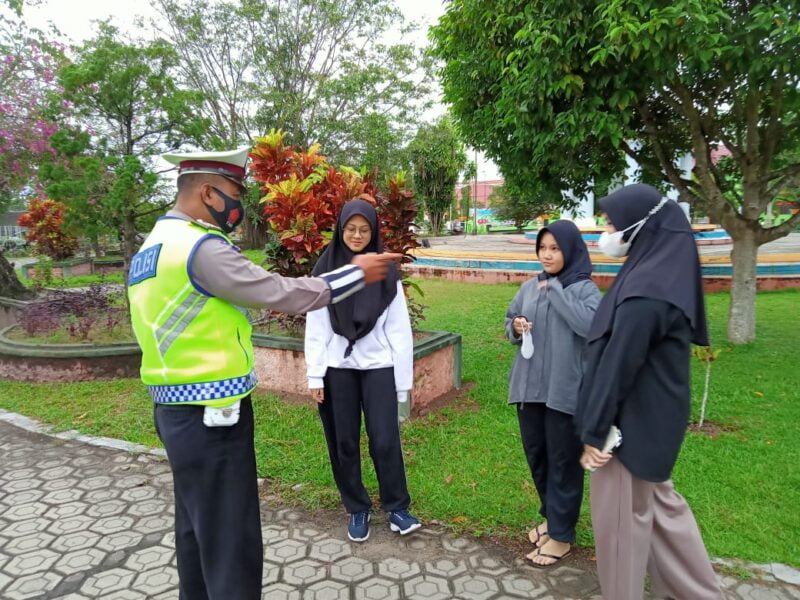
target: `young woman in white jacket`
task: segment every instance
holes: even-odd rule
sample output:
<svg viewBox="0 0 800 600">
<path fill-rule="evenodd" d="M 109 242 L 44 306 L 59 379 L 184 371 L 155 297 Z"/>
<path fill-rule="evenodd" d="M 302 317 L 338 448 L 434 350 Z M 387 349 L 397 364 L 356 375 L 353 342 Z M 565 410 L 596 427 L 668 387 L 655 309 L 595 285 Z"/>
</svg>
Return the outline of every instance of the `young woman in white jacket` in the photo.
<svg viewBox="0 0 800 600">
<path fill-rule="evenodd" d="M 363 410 L 371 455 L 378 480 L 382 509 L 388 513 L 391 530 L 404 535 L 420 527 L 420 522 L 409 513 L 410 498 L 407 488 L 398 421 L 398 402 L 408 402 L 413 382 L 413 338 L 404 294 L 397 267 L 383 281 L 368 285 L 342 302 L 308 313 L 305 337 L 305 356 L 310 393 L 317 403 L 327 443 L 334 478 L 349 517 L 348 536 L 352 541 L 363 542 L 368 538 L 371 502 L 361 478 L 360 438 L 361 414 Z M 350 262 L 354 254 L 383 251 L 376 211 L 369 202 L 358 199 L 346 203 L 338 220 L 334 237 L 316 264 L 314 272 L 327 272 Z"/>
</svg>

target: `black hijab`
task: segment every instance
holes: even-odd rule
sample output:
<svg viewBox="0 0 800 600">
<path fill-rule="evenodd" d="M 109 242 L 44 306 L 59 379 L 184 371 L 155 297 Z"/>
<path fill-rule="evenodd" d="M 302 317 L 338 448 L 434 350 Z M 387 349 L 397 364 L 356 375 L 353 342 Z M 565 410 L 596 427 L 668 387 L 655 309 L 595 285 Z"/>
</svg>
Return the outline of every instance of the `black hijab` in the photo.
<svg viewBox="0 0 800 600">
<path fill-rule="evenodd" d="M 564 265 L 561 271 L 553 276 L 557 277 L 564 288 L 579 281 L 590 279 L 593 267 L 589 255 L 588 249 L 577 226 L 573 222 L 566 220 L 558 220 L 541 229 L 537 234 L 536 245 L 536 252 L 538 257 L 543 236 L 547 231 L 553 235 L 564 257 Z M 540 274 L 539 279 L 547 278 L 548 274 Z"/>
<path fill-rule="evenodd" d="M 391 265 L 390 270 L 385 280 L 367 285 L 362 290 L 339 302 L 328 306 L 333 331 L 347 339 L 349 344 L 345 352 L 345 357 L 349 356 L 356 341 L 365 336 L 373 329 L 378 319 L 396 297 L 399 274 L 396 265 Z M 316 275 L 332 271 L 351 262 L 354 254 L 346 245 L 343 238 L 344 228 L 349 220 L 356 215 L 364 217 L 370 225 L 372 232 L 370 241 L 361 253 L 382 253 L 383 249 L 376 210 L 371 203 L 361 199 L 354 199 L 345 203 L 337 221 L 334 237 L 318 260 L 311 274 Z"/>
<path fill-rule="evenodd" d="M 689 221 L 677 203 L 668 200 L 642 227 L 633 241 L 627 258 L 610 288 L 599 305 L 587 339 L 591 342 L 603 336 L 612 326 L 616 309 L 624 300 L 635 296 L 667 301 L 681 310 L 690 322 L 694 345 L 708 345 L 708 338 L 701 272 L 698 253 Z M 634 184 L 624 187 L 601 199 L 600 205 L 617 231 L 621 231 L 643 219 L 662 199 L 661 193 L 650 185 Z M 626 239 L 631 238 L 632 230 L 625 234 Z"/>
</svg>

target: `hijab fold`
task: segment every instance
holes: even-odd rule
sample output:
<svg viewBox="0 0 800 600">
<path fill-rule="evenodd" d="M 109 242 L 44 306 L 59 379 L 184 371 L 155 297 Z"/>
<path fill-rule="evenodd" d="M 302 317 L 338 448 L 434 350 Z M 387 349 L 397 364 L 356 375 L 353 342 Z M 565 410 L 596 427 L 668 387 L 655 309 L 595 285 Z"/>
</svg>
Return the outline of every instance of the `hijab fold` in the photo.
<svg viewBox="0 0 800 600">
<path fill-rule="evenodd" d="M 347 339 L 349 343 L 344 356 L 349 356 L 356 341 L 370 333 L 381 315 L 394 299 L 397 293 L 397 283 L 399 279 L 399 271 L 396 265 L 392 264 L 385 280 L 367 285 L 361 290 L 339 302 L 328 306 L 333 331 Z M 363 199 L 355 199 L 345 203 L 337 221 L 334 236 L 315 265 L 311 275 L 317 275 L 335 270 L 351 262 L 355 253 L 347 247 L 344 241 L 344 229 L 348 221 L 357 215 L 364 217 L 370 225 L 372 235 L 369 244 L 359 253 L 383 253 L 383 248 L 377 214 L 373 205 Z"/>
<path fill-rule="evenodd" d="M 702 277 L 697 249 L 690 223 L 677 203 L 668 200 L 662 208 L 648 219 L 633 240 L 627 259 L 598 307 L 587 339 L 590 343 L 606 334 L 612 327 L 617 307 L 626 299 L 640 297 L 666 301 L 681 310 L 689 321 L 692 329 L 692 342 L 697 345 L 709 345 L 704 302 Z M 634 184 L 624 187 L 601 199 L 600 205 L 617 231 L 621 231 L 643 219 L 662 199 L 661 193 L 650 185 Z"/>
<path fill-rule="evenodd" d="M 564 220 L 558 220 L 541 229 L 537 234 L 536 243 L 536 252 L 538 256 L 544 234 L 549 232 L 553 235 L 564 257 L 564 265 L 561 271 L 555 275 L 564 288 L 579 281 L 590 279 L 593 268 L 586 244 L 582 237 L 578 228 L 572 221 Z M 549 276 L 543 271 L 538 277 L 540 280 Z"/>
</svg>

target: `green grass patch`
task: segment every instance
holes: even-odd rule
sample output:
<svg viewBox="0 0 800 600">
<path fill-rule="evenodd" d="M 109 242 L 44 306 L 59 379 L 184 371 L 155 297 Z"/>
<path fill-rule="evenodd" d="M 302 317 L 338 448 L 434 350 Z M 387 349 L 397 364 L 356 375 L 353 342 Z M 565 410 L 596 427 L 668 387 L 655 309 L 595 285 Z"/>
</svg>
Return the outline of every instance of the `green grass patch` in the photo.
<svg viewBox="0 0 800 600">
<path fill-rule="evenodd" d="M 87 287 L 93 285 L 116 284 L 120 284 L 124 283 L 124 273 L 108 273 L 106 274 L 97 274 L 73 276 L 54 278 L 44 284 L 50 288 L 66 288 Z M 38 284 L 35 280 L 24 278 L 22 280 L 23 284 L 30 288 L 36 287 Z"/>
<path fill-rule="evenodd" d="M 674 474 L 677 488 L 691 503 L 711 554 L 761 562 L 781 562 L 800 566 L 800 513 L 797 508 L 800 473 L 795 460 L 800 454 L 798 382 L 794 359 L 800 343 L 799 292 L 787 291 L 758 294 L 758 341 L 739 348 L 724 344 L 729 296 L 721 293 L 707 296 L 713 342 L 724 351 L 713 365 L 707 419 L 721 428 L 717 436 L 689 433 Z M 403 442 L 414 511 L 423 518 L 440 520 L 457 530 L 522 539 L 535 516 L 539 505 L 523 456 L 515 414 L 507 404 L 507 377 L 515 349 L 503 337 L 503 315 L 518 286 L 463 284 L 440 281 L 423 281 L 424 301 L 429 307 L 424 329 L 459 331 L 464 341 L 464 377 L 473 387 L 449 409 L 403 425 Z M 152 406 L 141 384 L 132 380 L 75 384 L 29 384 L 0 381 L 0 406 L 67 428 L 153 445 L 158 444 L 152 425 Z M 272 395 L 256 394 L 257 447 L 259 474 L 272 478 L 280 492 L 310 508 L 339 506 L 318 415 L 312 406 L 286 403 Z M 697 417 L 705 367 L 692 358 L 694 413 Z M 585 502 L 579 525 L 578 544 L 592 545 L 588 506 Z M 377 486 L 364 441 L 364 480 L 371 494 L 377 498 Z"/>
</svg>

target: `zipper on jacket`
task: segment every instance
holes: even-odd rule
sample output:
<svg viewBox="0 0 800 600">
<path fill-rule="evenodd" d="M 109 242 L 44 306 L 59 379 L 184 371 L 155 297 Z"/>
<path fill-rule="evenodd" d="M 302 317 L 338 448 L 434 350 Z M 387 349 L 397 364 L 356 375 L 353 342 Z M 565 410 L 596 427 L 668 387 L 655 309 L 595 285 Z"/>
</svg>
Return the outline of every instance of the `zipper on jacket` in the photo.
<svg viewBox="0 0 800 600">
<path fill-rule="evenodd" d="M 549 306 L 548 288 L 545 286 L 543 295 L 541 292 L 537 298 L 537 303 L 536 307 L 538 312 L 539 301 L 544 294 L 548 304 L 544 307 L 545 313 L 542 341 L 542 346 L 547 344 L 546 340 L 548 334 L 549 314 L 550 304 Z M 545 358 L 543 355 L 541 362 L 539 381 L 540 384 L 538 389 L 537 400 L 542 393 L 542 384 L 545 365 Z M 547 402 L 548 397 L 548 393 L 545 393 L 544 401 Z M 549 388 L 550 378 L 548 378 L 548 386 Z"/>
</svg>

